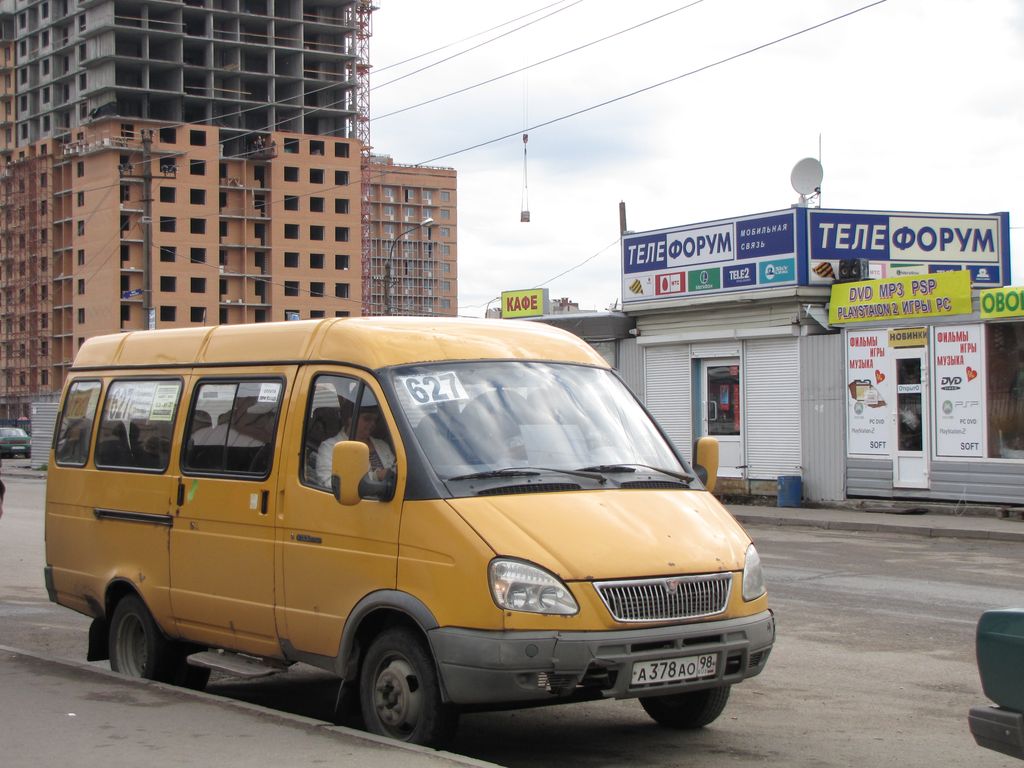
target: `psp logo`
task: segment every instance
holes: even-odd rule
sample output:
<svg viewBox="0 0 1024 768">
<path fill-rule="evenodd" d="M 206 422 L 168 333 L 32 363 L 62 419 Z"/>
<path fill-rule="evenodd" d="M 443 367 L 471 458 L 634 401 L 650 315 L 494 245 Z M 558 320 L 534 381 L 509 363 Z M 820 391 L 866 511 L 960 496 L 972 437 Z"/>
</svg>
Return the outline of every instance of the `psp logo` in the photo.
<svg viewBox="0 0 1024 768">
<path fill-rule="evenodd" d="M 940 389 L 947 391 L 955 391 L 960 389 L 963 382 L 962 376 L 945 376 L 941 378 L 940 385 Z"/>
</svg>

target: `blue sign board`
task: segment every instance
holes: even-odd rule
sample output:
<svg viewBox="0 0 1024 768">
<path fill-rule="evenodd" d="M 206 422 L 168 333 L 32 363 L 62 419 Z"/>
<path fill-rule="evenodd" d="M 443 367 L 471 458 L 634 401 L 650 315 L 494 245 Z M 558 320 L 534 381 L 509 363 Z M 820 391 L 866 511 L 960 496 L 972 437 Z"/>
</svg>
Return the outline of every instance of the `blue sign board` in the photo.
<svg viewBox="0 0 1024 768">
<path fill-rule="evenodd" d="M 842 271 L 841 262 L 855 259 L 868 260 L 868 272 L 864 280 L 966 270 L 970 272 L 973 286 L 1001 286 L 1010 283 L 1009 213 L 975 214 L 862 211 L 796 207 L 792 209 L 624 235 L 622 239 L 622 305 L 672 301 L 681 303 L 697 296 L 797 286 L 828 286 L 835 282 Z"/>
<path fill-rule="evenodd" d="M 669 229 L 626 235 L 622 238 L 623 304 L 658 299 L 678 298 L 695 293 L 703 294 L 754 289 L 764 284 L 796 284 L 798 276 L 795 268 L 798 237 L 797 231 L 803 224 L 795 210 L 694 224 Z M 790 257 L 780 261 L 790 267 L 778 272 L 764 269 L 760 263 L 778 257 Z"/>
<path fill-rule="evenodd" d="M 737 224 L 737 254 L 740 259 L 747 259 L 795 253 L 794 217 L 791 212 L 778 215 L 744 220 Z"/>
</svg>

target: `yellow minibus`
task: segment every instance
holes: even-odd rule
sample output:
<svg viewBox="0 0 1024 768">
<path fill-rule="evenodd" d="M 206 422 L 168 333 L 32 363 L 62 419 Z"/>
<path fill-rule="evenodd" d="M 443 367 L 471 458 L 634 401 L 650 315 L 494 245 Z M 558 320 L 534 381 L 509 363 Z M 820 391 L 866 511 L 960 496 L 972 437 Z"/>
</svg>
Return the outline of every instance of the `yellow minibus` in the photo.
<svg viewBox="0 0 1024 768">
<path fill-rule="evenodd" d="M 604 359 L 575 335 L 526 321 L 422 318 L 347 318 L 134 332 L 91 338 L 83 344 L 67 377 L 49 462 L 45 518 L 46 584 L 51 600 L 92 618 L 88 655 L 128 675 L 202 688 L 212 669 L 247 676 L 279 672 L 300 661 L 336 674 L 345 699 L 357 703 L 367 730 L 403 741 L 441 747 L 453 737 L 460 711 L 634 697 L 657 723 L 674 728 L 701 728 L 723 712 L 731 686 L 763 670 L 776 634 L 758 555 L 747 534 L 709 491 L 718 468 L 714 441 L 697 448 L 696 470 L 687 463 Z"/>
</svg>

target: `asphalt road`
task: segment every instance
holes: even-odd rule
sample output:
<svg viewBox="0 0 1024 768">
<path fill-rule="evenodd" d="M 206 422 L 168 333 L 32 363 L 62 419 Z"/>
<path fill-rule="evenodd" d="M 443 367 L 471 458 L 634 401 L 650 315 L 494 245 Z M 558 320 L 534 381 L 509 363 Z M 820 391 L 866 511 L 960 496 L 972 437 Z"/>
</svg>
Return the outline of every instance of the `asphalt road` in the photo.
<svg viewBox="0 0 1024 768">
<path fill-rule="evenodd" d="M 974 625 L 983 608 L 1024 604 L 1024 544 L 778 527 L 751 527 L 766 566 L 772 604 L 778 616 L 779 638 L 765 673 L 735 688 L 725 714 L 711 726 L 699 732 L 674 732 L 655 726 L 634 700 L 504 712 L 465 715 L 453 751 L 508 766 L 599 768 L 630 765 L 719 767 L 773 764 L 798 767 L 945 766 L 1020 766 L 1019 762 L 975 746 L 966 725 L 967 708 L 984 700 L 973 661 Z M 0 523 L 0 644 L 78 660 L 84 659 L 86 619 L 47 602 L 42 583 L 42 481 L 8 477 L 7 513 Z M 336 690 L 333 679 L 307 667 L 267 680 L 244 682 L 216 678 L 208 691 L 325 720 L 331 718 Z"/>
</svg>

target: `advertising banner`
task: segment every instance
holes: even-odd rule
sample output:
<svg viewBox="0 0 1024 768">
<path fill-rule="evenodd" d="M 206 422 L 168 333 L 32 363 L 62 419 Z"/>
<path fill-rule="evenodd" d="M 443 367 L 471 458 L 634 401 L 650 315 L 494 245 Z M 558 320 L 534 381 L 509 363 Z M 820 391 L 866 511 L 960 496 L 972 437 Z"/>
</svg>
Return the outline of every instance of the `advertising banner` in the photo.
<svg viewBox="0 0 1024 768">
<path fill-rule="evenodd" d="M 944 326 L 935 330 L 933 353 L 934 398 L 937 419 L 936 442 L 936 454 L 940 456 L 959 457 L 984 457 L 984 361 L 983 346 L 984 328 L 980 325 Z"/>
<path fill-rule="evenodd" d="M 795 211 L 787 211 L 704 223 L 650 232 L 624 235 L 622 241 L 623 306 L 658 299 L 747 290 L 765 286 L 796 285 L 798 280 L 796 265 L 797 244 Z"/>
<path fill-rule="evenodd" d="M 848 453 L 852 455 L 890 455 L 890 424 L 889 415 L 894 404 L 893 377 L 886 346 L 888 332 L 880 330 L 869 332 L 848 332 L 847 337 L 847 415 L 848 432 L 847 443 Z"/>
<path fill-rule="evenodd" d="M 922 213 L 904 213 L 808 209 L 807 233 L 808 283 L 813 284 L 829 284 L 836 278 L 839 261 L 865 258 L 871 262 L 873 279 L 964 270 L 970 271 L 974 285 L 1001 285 L 1009 276 L 1008 214 L 987 215 Z"/>
<path fill-rule="evenodd" d="M 537 316 L 541 316 L 545 313 L 548 302 L 548 289 L 531 289 L 515 291 L 503 291 L 501 295 L 501 318 L 517 318 Z"/>
<path fill-rule="evenodd" d="M 972 313 L 970 273 L 963 271 L 938 273 L 919 277 L 913 276 L 837 284 L 832 286 L 829 310 L 830 325 L 841 325 L 846 323 L 953 316 Z"/>
<path fill-rule="evenodd" d="M 987 318 L 1024 317 L 1024 288 L 1017 286 L 1011 286 L 1002 288 L 990 289 L 981 291 L 979 300 L 980 310 L 980 317 Z"/>
</svg>

